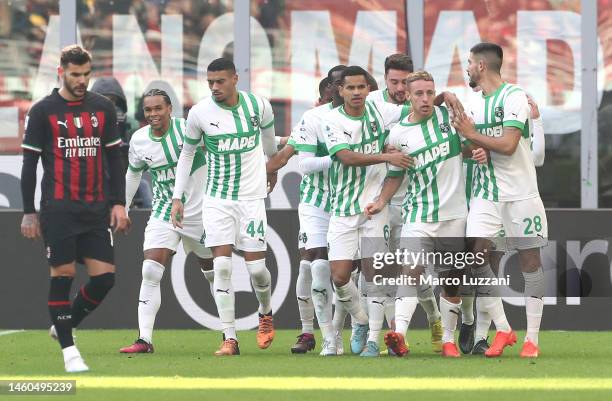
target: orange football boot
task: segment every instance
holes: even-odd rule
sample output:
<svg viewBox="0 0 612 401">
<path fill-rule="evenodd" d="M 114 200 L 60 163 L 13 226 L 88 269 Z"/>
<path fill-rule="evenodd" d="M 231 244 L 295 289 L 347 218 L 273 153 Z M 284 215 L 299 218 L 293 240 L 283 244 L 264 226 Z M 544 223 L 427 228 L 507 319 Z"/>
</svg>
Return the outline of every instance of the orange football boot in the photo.
<svg viewBox="0 0 612 401">
<path fill-rule="evenodd" d="M 229 339 L 224 340 L 219 350 L 218 349 L 215 353 L 216 356 L 225 356 L 240 355 L 240 353 L 237 340 L 233 338 L 229 338 Z"/>
<path fill-rule="evenodd" d="M 264 349 L 268 348 L 271 344 L 273 340 L 275 335 L 275 331 L 273 325 L 273 320 L 272 315 L 263 315 L 259 314 L 259 325 L 257 335 L 257 344 L 260 349 Z"/>
<path fill-rule="evenodd" d="M 384 337 L 384 341 L 389 350 L 391 350 L 396 356 L 401 357 L 405 356 L 409 353 L 409 349 L 402 334 L 392 331 L 388 331 Z"/>
<path fill-rule="evenodd" d="M 442 346 L 442 350 L 441 355 L 444 357 L 460 358 L 460 354 L 456 344 L 451 342 L 444 342 Z"/>
<path fill-rule="evenodd" d="M 537 358 L 539 355 L 539 348 L 536 344 L 529 340 L 528 340 L 524 342 L 522 350 L 520 354 L 521 358 Z"/>
<path fill-rule="evenodd" d="M 501 356 L 505 347 L 514 345 L 517 341 L 517 337 L 514 331 L 511 330 L 508 332 L 497 331 L 493 342 L 489 348 L 485 353 L 485 357 L 496 357 Z"/>
</svg>

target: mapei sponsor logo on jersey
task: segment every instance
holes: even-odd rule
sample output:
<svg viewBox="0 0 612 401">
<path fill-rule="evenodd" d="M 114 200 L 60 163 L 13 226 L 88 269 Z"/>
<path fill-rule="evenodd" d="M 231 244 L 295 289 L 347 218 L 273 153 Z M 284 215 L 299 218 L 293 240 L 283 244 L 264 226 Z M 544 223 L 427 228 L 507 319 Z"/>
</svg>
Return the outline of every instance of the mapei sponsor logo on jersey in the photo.
<svg viewBox="0 0 612 401">
<path fill-rule="evenodd" d="M 256 135 L 251 135 L 253 136 L 243 137 L 227 138 L 219 140 L 217 148 L 219 152 L 235 151 L 253 148 L 255 145 L 256 139 Z"/>
<path fill-rule="evenodd" d="M 101 142 L 99 137 L 85 137 L 87 138 L 79 137 L 73 138 L 57 137 L 57 147 L 60 149 L 64 149 L 64 155 L 66 158 L 79 157 L 96 157 L 98 148 L 99 148 Z"/>
<path fill-rule="evenodd" d="M 159 183 L 170 182 L 174 182 L 175 178 L 175 168 L 169 168 L 167 169 L 161 169 L 156 172 L 156 181 Z"/>
<path fill-rule="evenodd" d="M 478 131 L 483 135 L 485 135 L 491 137 L 498 137 L 502 136 L 503 132 L 503 127 L 500 122 L 500 125 L 494 126 L 494 127 L 478 128 Z"/>
<path fill-rule="evenodd" d="M 444 142 L 440 144 L 427 149 L 419 154 L 415 158 L 415 167 L 418 168 L 423 166 L 439 158 L 448 156 L 450 153 L 450 142 Z"/>
<path fill-rule="evenodd" d="M 362 153 L 367 154 L 376 154 L 380 153 L 380 149 L 378 141 L 375 141 L 371 143 L 364 144 L 362 148 L 363 149 Z"/>
</svg>

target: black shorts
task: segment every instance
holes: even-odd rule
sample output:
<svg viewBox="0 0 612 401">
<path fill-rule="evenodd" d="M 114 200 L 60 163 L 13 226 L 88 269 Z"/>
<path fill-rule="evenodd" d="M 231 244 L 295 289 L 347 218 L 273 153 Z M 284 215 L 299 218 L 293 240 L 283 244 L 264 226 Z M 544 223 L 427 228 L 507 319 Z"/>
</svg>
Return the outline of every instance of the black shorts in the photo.
<svg viewBox="0 0 612 401">
<path fill-rule="evenodd" d="M 112 231 L 109 225 L 109 213 L 105 211 L 101 213 L 82 211 L 77 212 L 52 210 L 41 210 L 40 217 L 41 228 L 49 264 L 54 267 L 74 262 L 83 263 L 85 258 L 89 258 L 109 263 L 114 264 L 114 256 Z"/>
</svg>

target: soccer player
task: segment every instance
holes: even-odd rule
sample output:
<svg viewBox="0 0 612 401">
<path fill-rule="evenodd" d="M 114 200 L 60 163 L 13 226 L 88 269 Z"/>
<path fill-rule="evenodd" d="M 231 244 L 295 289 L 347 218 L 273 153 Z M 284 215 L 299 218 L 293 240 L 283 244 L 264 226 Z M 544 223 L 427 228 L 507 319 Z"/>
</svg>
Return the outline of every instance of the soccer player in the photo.
<svg viewBox="0 0 612 401">
<path fill-rule="evenodd" d="M 483 354 L 489 347 L 487 336 L 491 321 L 487 312 L 483 310 L 479 300 L 477 311 L 477 319 L 474 319 L 474 302 L 473 289 L 469 289 L 469 293 L 462 295 L 462 322 L 458 342 L 462 353 Z M 542 119 L 537 105 L 533 98 L 527 94 L 528 101 L 530 108 L 529 131 L 531 135 L 531 149 L 534 165 L 539 168 L 543 165 L 545 157 L 545 139 Z M 464 170 L 466 174 L 466 195 L 469 207 L 475 177 L 477 173 L 477 163 L 472 159 L 464 159 Z M 499 270 L 499 265 L 505 251 L 505 245 L 502 237 L 497 237 L 495 249 L 491 249 L 489 256 L 491 268 L 496 275 Z M 475 86 L 474 92 L 478 93 L 482 90 Z M 502 229 L 501 234 L 505 234 Z"/>
<path fill-rule="evenodd" d="M 451 128 L 449 112 L 444 106 L 434 106 L 435 88 L 433 77 L 425 71 L 417 71 L 407 78 L 409 99 L 412 106 L 410 114 L 391 129 L 388 144 L 413 157 L 415 161 L 415 167 L 408 170 L 407 195 L 404 201 L 403 212 L 404 223 L 402 228 L 400 248 L 417 253 L 423 253 L 448 249 L 457 251 L 462 249 L 467 213 L 462 165 L 462 142 L 457 132 Z M 396 356 L 403 356 L 410 352 L 404 338 L 416 306 L 418 288 L 423 285 L 420 280 L 427 267 L 423 261 L 407 260 L 402 269 L 402 277 L 414 277 L 414 284 L 398 286 L 396 302 L 396 329 L 385 334 L 385 343 Z M 454 339 L 460 301 L 454 286 L 444 285 L 440 303 L 443 332 L 442 356 L 458 358 L 459 354 Z M 378 200 L 366 207 L 366 215 L 375 216 L 383 210 L 385 206 L 401 185 L 407 185 L 403 179 L 406 170 L 391 166 Z M 452 266 L 443 267 L 435 265 L 441 276 L 460 277 Z M 481 149 L 466 148 L 464 152 L 470 155 L 486 160 L 486 153 Z M 406 297 L 416 301 L 405 302 Z"/>
<path fill-rule="evenodd" d="M 341 73 L 347 66 L 339 65 L 332 68 L 325 79 L 330 83 L 332 102 L 307 111 L 293 130 L 287 145 L 267 163 L 268 172 L 274 172 L 283 167 L 296 152 L 300 152 L 300 168 L 304 176 L 300 187 L 300 204 L 298 209 L 300 220 L 300 230 L 297 243 L 302 255 L 296 286 L 296 292 L 302 327 L 302 331 L 292 349 L 292 353 L 304 353 L 315 348 L 315 340 L 313 334 L 313 316 L 316 309 L 324 340 L 321 355 L 334 355 L 343 353 L 341 332 L 336 330 L 336 349 L 333 341 L 324 341 L 332 336 L 331 321 L 332 294 L 329 265 L 327 258 L 327 246 L 326 237 L 328 229 L 330 203 L 328 185 L 328 172 L 331 161 L 326 149 L 323 135 L 321 131 L 321 117 L 333 108 L 342 104 L 343 100 L 338 91 Z"/>
<path fill-rule="evenodd" d="M 384 294 L 377 293 L 378 287 L 371 284 L 372 276 L 371 263 L 374 250 L 361 248 L 361 241 L 368 238 L 388 239 L 388 219 L 385 210 L 369 220 L 363 213 L 364 209 L 379 194 L 386 168 L 386 162 L 405 168 L 410 165 L 411 158 L 398 152 L 383 153 L 383 147 L 389 127 L 398 121 L 402 111 L 402 107 L 384 103 L 378 105 L 365 100 L 369 92 L 366 72 L 360 66 L 350 66 L 342 72 L 340 91 L 345 103 L 324 116 L 323 127 L 327 149 L 332 159 L 330 176 L 331 202 L 331 215 L 327 239 L 332 278 L 336 287 L 337 301 L 342 302 L 356 323 L 355 334 L 351 340 L 351 351 L 365 357 L 379 355 L 378 339 L 384 317 Z M 354 257 L 359 253 L 369 286 L 368 299 L 369 319 L 359 302 L 359 292 L 351 278 Z"/>
<path fill-rule="evenodd" d="M 300 227 L 298 243 L 302 257 L 296 284 L 296 293 L 300 317 L 302 324 L 302 332 L 291 349 L 292 353 L 302 354 L 314 349 L 313 321 L 315 312 L 322 333 L 323 341 L 321 356 L 337 355 L 337 351 L 332 317 L 332 306 L 333 290 L 331 286 L 329 261 L 327 259 L 327 235 L 329 223 L 330 201 L 328 183 L 328 171 L 331 164 L 331 159 L 328 154 L 322 129 L 322 117 L 336 107 L 341 105 L 343 100 L 338 91 L 341 74 L 347 66 L 339 65 L 331 68 L 326 79 L 331 83 L 332 102 L 316 107 L 305 112 L 297 125 L 293 128 L 288 144 L 267 163 L 268 173 L 276 171 L 286 164 L 295 153 L 299 152 L 299 165 L 303 175 L 300 187 L 300 202 L 298 208 Z"/>
<path fill-rule="evenodd" d="M 326 76 L 320 81 L 318 91 L 319 89 L 319 97 L 317 101 L 317 106 L 323 105 L 328 103 L 333 100 L 333 86 L 328 76 Z"/>
<path fill-rule="evenodd" d="M 215 300 L 223 329 L 224 341 L 215 355 L 239 355 L 239 349 L 235 326 L 235 299 L 231 280 L 233 247 L 243 252 L 246 264 L 259 304 L 259 327 L 256 340 L 260 349 L 269 348 L 274 338 L 274 331 L 271 304 L 271 276 L 265 264 L 267 219 L 264 200 L 267 195 L 268 182 L 275 173 L 267 176 L 265 155 L 271 156 L 276 152 L 273 111 L 269 101 L 254 94 L 236 90 L 238 77 L 233 61 L 220 58 L 211 62 L 207 69 L 207 79 L 212 95 L 198 102 L 189 112 L 185 140 L 177 168 L 171 216 L 174 225 L 183 228 L 184 209 L 182 200 L 197 147 L 203 139 L 206 150 L 207 178 L 203 203 L 204 244 L 213 252 L 214 288 Z"/>
<path fill-rule="evenodd" d="M 89 370 L 73 341 L 72 330 L 101 303 L 114 284 L 115 272 L 113 249 L 113 231 L 127 231 L 130 223 L 125 211 L 125 192 L 124 169 L 119 148 L 121 139 L 118 133 L 115 108 L 111 100 L 87 90 L 91 72 L 91 55 L 80 46 L 72 45 L 62 49 L 58 74 L 61 80 L 61 87 L 33 105 L 28 114 L 22 147 L 24 151 L 21 178 L 24 213 L 20 230 L 26 238 L 35 239 L 42 234 L 50 267 L 50 286 L 48 305 L 52 323 L 50 334 L 59 341 L 63 354 L 66 372 L 81 372 Z M 76 272 L 75 262 L 85 263 L 90 279 L 80 290 L 71 305 L 70 298 L 71 285 Z M 43 164 L 42 195 L 40 207 L 40 221 L 34 205 L 36 182 L 36 168 L 40 157 Z"/>
<path fill-rule="evenodd" d="M 152 341 L 154 321 L 161 303 L 160 283 L 165 270 L 181 241 L 186 253 L 195 252 L 204 275 L 212 287 L 214 275 L 212 268 L 212 254 L 203 244 L 202 201 L 206 175 L 204 154 L 201 148 L 197 149 L 185 195 L 185 208 L 182 229 L 173 228 L 170 216 L 177 162 L 184 142 L 185 119 L 171 117 L 172 107 L 170 98 L 164 90 L 152 89 L 143 95 L 144 117 L 149 124 L 136 131 L 132 136 L 129 146 L 129 163 L 126 175 L 126 208 L 130 205 L 140 183 L 143 171 L 147 170 L 151 172 L 154 198 L 151 214 L 146 227 L 143 248 L 142 279 L 138 303 L 139 336 L 134 344 L 120 349 L 120 353 L 154 353 Z"/>
<path fill-rule="evenodd" d="M 455 116 L 454 125 L 468 140 L 489 150 L 491 155 L 489 163 L 479 166 L 469 212 L 466 233 L 467 237 L 475 238 L 473 247 L 476 252 L 491 249 L 491 240 L 503 228 L 507 239 L 507 246 L 518 250 L 519 260 L 525 281 L 525 297 L 527 321 L 527 333 L 521 353 L 521 357 L 537 357 L 539 353 L 538 334 L 543 310 L 544 278 L 539 248 L 546 245 L 548 236 L 546 215 L 538 190 L 535 168 L 530 150 L 531 146 L 528 125 L 530 110 L 526 94 L 521 88 L 504 82 L 500 74 L 503 57 L 502 47 L 492 43 L 479 43 L 471 49 L 467 70 L 470 80 L 470 86 L 479 86 L 483 93 L 470 108 L 470 116 L 463 114 Z M 516 343 L 516 336 L 506 319 L 502 302 L 493 289 L 477 288 L 475 293 L 482 298 L 482 309 L 488 312 L 496 327 L 497 333 L 491 346 L 485 353 L 485 357 L 501 356 L 505 347 Z M 472 275 L 483 277 L 494 276 L 487 260 L 483 265 L 472 268 Z"/>
<path fill-rule="evenodd" d="M 368 95 L 368 100 L 408 106 L 406 115 L 410 109 L 410 102 L 407 96 L 407 79 L 413 71 L 413 62 L 409 56 L 400 53 L 388 56 L 385 60 L 384 66 L 385 70 L 385 89 L 372 92 Z M 426 313 L 431 332 L 431 339 L 432 347 L 435 352 L 441 352 L 442 346 L 442 332 L 441 317 L 432 286 L 428 285 L 419 285 L 417 298 L 405 297 L 400 301 L 407 304 L 418 303 L 422 306 Z M 394 252 L 399 245 L 403 223 L 401 210 L 408 188 L 407 175 L 405 175 L 404 181 L 389 203 L 390 251 Z M 385 302 L 385 314 L 390 328 L 390 322 L 395 319 L 395 294 L 391 294 Z M 444 98 L 446 91 L 436 100 L 440 103 Z M 406 306 L 401 309 L 411 309 L 413 306 Z M 450 102 L 451 95 L 449 93 L 448 97 Z"/>
</svg>

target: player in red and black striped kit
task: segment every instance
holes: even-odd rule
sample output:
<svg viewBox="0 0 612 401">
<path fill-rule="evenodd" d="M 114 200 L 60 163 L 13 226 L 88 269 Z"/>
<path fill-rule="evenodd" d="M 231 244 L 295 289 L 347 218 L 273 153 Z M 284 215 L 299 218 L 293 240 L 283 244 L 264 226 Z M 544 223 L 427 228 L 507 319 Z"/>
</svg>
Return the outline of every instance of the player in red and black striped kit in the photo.
<svg viewBox="0 0 612 401">
<path fill-rule="evenodd" d="M 61 79 L 61 87 L 32 106 L 26 118 L 26 128 L 23 143 L 22 191 L 24 210 L 21 231 L 25 237 L 33 239 L 43 236 L 50 266 L 50 287 L 48 305 L 53 325 L 49 333 L 60 342 L 63 352 L 66 371 L 77 372 L 89 370 L 73 342 L 72 329 L 99 305 L 114 284 L 115 274 L 112 231 L 127 231 L 130 223 L 125 211 L 125 171 L 119 148 L 120 140 L 115 109 L 111 101 L 100 95 L 87 91 L 91 70 L 91 55 L 80 46 L 72 45 L 63 49 L 58 73 Z M 80 289 L 71 306 L 69 296 L 77 262 L 87 265 L 90 281 Z M 34 206 L 34 196 L 36 185 L 36 167 L 40 157 L 43 163 L 42 196 L 40 207 L 40 222 Z"/>
</svg>

